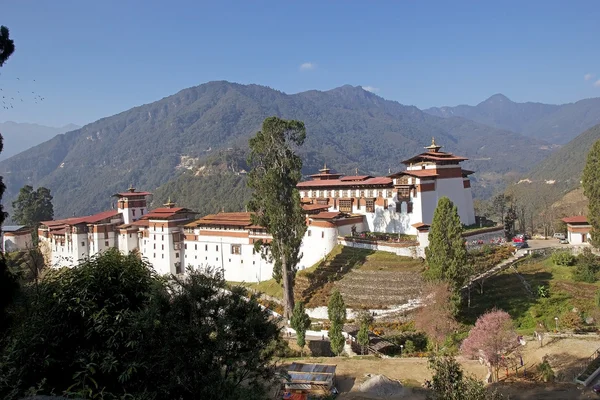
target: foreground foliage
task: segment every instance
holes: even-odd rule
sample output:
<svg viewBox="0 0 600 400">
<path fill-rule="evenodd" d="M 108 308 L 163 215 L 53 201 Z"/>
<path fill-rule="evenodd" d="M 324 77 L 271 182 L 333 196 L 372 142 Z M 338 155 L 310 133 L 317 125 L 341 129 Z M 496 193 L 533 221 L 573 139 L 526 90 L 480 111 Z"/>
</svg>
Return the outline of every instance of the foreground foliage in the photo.
<svg viewBox="0 0 600 400">
<path fill-rule="evenodd" d="M 499 400 L 503 397 L 495 391 L 487 391 L 482 382 L 477 380 L 472 377 L 465 376 L 460 365 L 453 357 L 434 357 L 429 360 L 429 367 L 433 373 L 432 381 L 430 383 L 430 392 L 427 399 L 434 400 Z"/>
<path fill-rule="evenodd" d="M 597 140 L 592 147 L 587 156 L 587 160 L 583 171 L 582 182 L 585 196 L 589 199 L 587 220 L 591 224 L 592 228 L 591 234 L 592 238 L 592 244 L 596 247 L 600 247 L 600 140 Z"/>
<path fill-rule="evenodd" d="M 16 321 L 9 332 L 9 339 L 0 359 L 0 398 L 16 399 L 31 391 L 43 394 L 67 394 L 87 398 L 117 399 L 126 395 L 141 399 L 184 399 L 207 398 L 219 399 L 260 398 L 263 383 L 272 376 L 270 360 L 276 347 L 270 345 L 278 336 L 278 328 L 252 297 L 248 299 L 243 288 L 236 287 L 230 292 L 225 290 L 225 283 L 219 275 L 203 275 L 192 272 L 186 280 L 166 280 L 156 276 L 146 263 L 133 256 L 123 256 L 117 251 L 109 251 L 72 269 L 50 270 L 39 283 L 36 290 L 25 290 L 20 307 L 15 306 Z"/>
</svg>

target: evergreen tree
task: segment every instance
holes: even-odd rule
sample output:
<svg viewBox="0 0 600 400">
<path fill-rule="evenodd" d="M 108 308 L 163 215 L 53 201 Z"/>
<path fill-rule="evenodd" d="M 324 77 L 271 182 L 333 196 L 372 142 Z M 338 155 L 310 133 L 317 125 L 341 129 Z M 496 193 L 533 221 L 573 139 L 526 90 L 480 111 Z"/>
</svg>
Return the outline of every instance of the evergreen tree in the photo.
<svg viewBox="0 0 600 400">
<path fill-rule="evenodd" d="M 311 322 L 310 317 L 306 314 L 304 304 L 303 302 L 299 302 L 295 304 L 293 314 L 290 323 L 292 328 L 296 331 L 297 343 L 300 348 L 302 353 L 305 343 L 306 345 L 305 339 L 306 331 L 310 326 Z"/>
<path fill-rule="evenodd" d="M 584 190 L 584 194 L 589 201 L 587 218 L 592 227 L 591 234 L 591 242 L 594 247 L 600 247 L 600 139 L 594 143 L 594 144 L 588 154 L 586 163 L 582 177 L 582 183 Z"/>
<path fill-rule="evenodd" d="M 361 348 L 363 356 L 366 348 L 370 343 L 369 336 L 369 327 L 373 321 L 373 316 L 366 310 L 362 310 L 364 311 L 359 312 L 355 319 L 359 324 L 359 331 L 357 335 L 357 340 Z"/>
<path fill-rule="evenodd" d="M 329 330 L 329 335 L 330 345 L 332 352 L 336 355 L 340 355 L 344 348 L 345 341 L 344 337 L 342 333 L 342 326 L 338 324 L 332 324 Z"/>
<path fill-rule="evenodd" d="M 339 291 L 335 290 L 331 296 L 328 305 L 328 316 L 331 326 L 330 325 L 329 335 L 331 347 L 334 354 L 338 355 L 343 351 L 344 343 L 344 338 L 342 333 L 343 327 L 346 321 L 346 307 L 342 297 Z"/>
<path fill-rule="evenodd" d="M 459 290 L 465 282 L 468 277 L 470 268 L 467 263 L 467 252 L 464 238 L 462 236 L 463 230 L 456 206 L 446 197 L 441 197 L 435 210 L 429 233 L 429 245 L 425 250 L 426 258 L 429 269 L 427 272 L 427 277 L 432 280 L 441 280 L 449 282 L 455 291 Z"/>
<path fill-rule="evenodd" d="M 0 68 L 5 63 L 15 50 L 14 41 L 10 39 L 9 34 L 9 29 L 4 26 L 0 26 Z"/>
<path fill-rule="evenodd" d="M 361 347 L 362 353 L 364 356 L 366 347 L 368 346 L 370 342 L 369 337 L 369 328 L 367 324 L 362 322 L 361 322 L 359 331 L 357 337 L 358 342 Z"/>
<path fill-rule="evenodd" d="M 8 328 L 10 320 L 7 309 L 13 302 L 15 296 L 19 289 L 17 278 L 9 269 L 3 254 L 0 254 L 0 349 L 2 349 L 3 341 L 5 337 L 4 333 Z M 11 56 L 15 49 L 14 42 L 9 37 L 9 32 L 8 28 L 4 26 L 0 26 L 0 68 L 7 59 Z M 1 200 L 6 187 L 3 181 L 3 177 L 0 177 L 0 232 L 6 216 Z M 3 139 L 0 134 L 0 153 L 3 149 Z"/>
<path fill-rule="evenodd" d="M 49 189 L 43 187 L 39 187 L 35 191 L 32 186 L 27 185 L 20 189 L 18 197 L 12 204 L 14 210 L 13 215 L 13 220 L 20 224 L 29 226 L 34 228 L 34 239 L 36 239 L 37 229 L 41 221 L 46 221 L 54 219 L 54 213 L 52 201 L 53 198 Z"/>
<path fill-rule="evenodd" d="M 299 193 L 296 187 L 301 178 L 302 159 L 292 149 L 293 145 L 299 146 L 303 144 L 306 134 L 304 122 L 283 120 L 276 117 L 270 117 L 264 120 L 262 128 L 249 142 L 251 152 L 248 158 L 248 163 L 252 168 L 248 177 L 248 186 L 254 190 L 247 209 L 255 212 L 252 218 L 254 223 L 264 227 L 273 238 L 269 244 L 257 241 L 256 245 L 266 259 L 274 261 L 274 276 L 278 282 L 282 282 L 283 290 L 284 316 L 290 319 L 294 306 L 293 288 L 297 264 L 301 258 L 300 247 L 307 228 L 304 214 L 301 204 Z"/>
</svg>

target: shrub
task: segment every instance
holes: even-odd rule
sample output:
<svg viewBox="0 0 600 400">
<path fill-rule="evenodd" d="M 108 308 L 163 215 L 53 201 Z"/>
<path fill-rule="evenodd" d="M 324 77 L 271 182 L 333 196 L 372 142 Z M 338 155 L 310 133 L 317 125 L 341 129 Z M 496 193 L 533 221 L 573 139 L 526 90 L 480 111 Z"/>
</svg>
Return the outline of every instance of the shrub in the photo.
<svg viewBox="0 0 600 400">
<path fill-rule="evenodd" d="M 575 256 L 568 251 L 557 251 L 552 254 L 551 258 L 552 262 L 556 265 L 566 266 L 570 266 L 574 265 L 576 260 Z"/>
<path fill-rule="evenodd" d="M 569 312 L 563 314 L 559 320 L 559 326 L 570 329 L 579 330 L 583 325 L 583 320 L 580 314 L 576 312 L 569 311 Z"/>
<path fill-rule="evenodd" d="M 573 271 L 573 275 L 572 276 L 575 281 L 579 282 L 583 282 L 592 283 L 596 282 L 596 271 L 588 265 L 580 265 L 578 264 Z"/>
<path fill-rule="evenodd" d="M 541 375 L 542 380 L 545 382 L 552 382 L 555 378 L 555 374 L 552 368 L 545 357 L 544 356 L 543 362 L 537 366 L 537 370 Z"/>
</svg>

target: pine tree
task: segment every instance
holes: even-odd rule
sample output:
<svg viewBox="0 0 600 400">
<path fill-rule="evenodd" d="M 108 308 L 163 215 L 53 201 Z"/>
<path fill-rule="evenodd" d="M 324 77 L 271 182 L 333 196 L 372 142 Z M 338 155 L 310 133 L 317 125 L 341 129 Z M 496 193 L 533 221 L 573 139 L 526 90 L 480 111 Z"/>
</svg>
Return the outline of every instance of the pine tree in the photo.
<svg viewBox="0 0 600 400">
<path fill-rule="evenodd" d="M 342 332 L 343 327 L 346 320 L 346 307 L 342 297 L 339 291 L 335 290 L 331 296 L 328 305 L 328 315 L 331 325 L 329 332 L 329 335 L 331 348 L 334 354 L 338 355 L 342 352 L 344 345 L 344 338 Z"/>
<path fill-rule="evenodd" d="M 596 247 L 600 247 L 600 139 L 594 143 L 594 144 L 588 154 L 586 164 L 583 172 L 582 181 L 585 196 L 589 199 L 587 220 L 592 225 L 591 236 L 591 243 Z"/>
<path fill-rule="evenodd" d="M 306 345 L 305 339 L 306 331 L 310 326 L 311 322 L 310 317 L 306 314 L 304 304 L 303 302 L 299 302 L 295 304 L 293 313 L 290 322 L 291 326 L 296 332 L 297 343 L 300 348 L 302 353 L 305 343 Z"/>
<path fill-rule="evenodd" d="M 332 352 L 336 355 L 340 355 L 344 348 L 345 341 L 344 337 L 342 333 L 342 326 L 332 323 L 330 328 L 329 333 L 330 344 Z"/>
<path fill-rule="evenodd" d="M 446 281 L 452 285 L 454 291 L 458 291 L 468 278 L 470 268 L 467 263 L 467 252 L 464 238 L 462 236 L 463 230 L 456 206 L 446 197 L 441 197 L 435 210 L 429 234 L 429 245 L 425 250 L 426 258 L 429 269 L 427 272 L 427 277 L 432 280 L 441 280 Z"/>
<path fill-rule="evenodd" d="M 370 343 L 369 336 L 369 328 L 367 324 L 363 322 L 361 322 L 359 331 L 357 335 L 357 339 L 360 346 L 361 346 L 363 356 L 365 353 L 365 349 L 369 344 Z"/>
<path fill-rule="evenodd" d="M 282 283 L 283 289 L 284 317 L 290 319 L 294 306 L 294 296 L 293 291 L 296 268 L 302 256 L 300 252 L 301 243 L 307 228 L 297 185 L 301 178 L 302 160 L 291 147 L 303 145 L 306 134 L 304 122 L 283 120 L 276 117 L 269 117 L 264 120 L 261 130 L 249 140 L 250 152 L 248 163 L 252 168 L 248 176 L 248 186 L 254 190 L 247 208 L 255 213 L 252 218 L 253 223 L 264 227 L 273 238 L 270 243 L 256 242 L 255 246 L 267 260 L 274 262 L 274 276 L 277 281 Z"/>
</svg>

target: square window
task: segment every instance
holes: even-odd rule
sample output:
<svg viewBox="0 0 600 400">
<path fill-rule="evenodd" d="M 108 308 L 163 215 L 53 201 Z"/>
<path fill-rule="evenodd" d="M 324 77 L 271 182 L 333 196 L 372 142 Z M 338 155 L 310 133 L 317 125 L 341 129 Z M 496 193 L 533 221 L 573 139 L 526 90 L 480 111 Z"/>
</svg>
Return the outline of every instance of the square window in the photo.
<svg viewBox="0 0 600 400">
<path fill-rule="evenodd" d="M 366 200 L 366 212 L 371 212 L 371 213 L 375 212 L 375 209 L 374 200 L 370 199 L 372 200 Z"/>
<path fill-rule="evenodd" d="M 179 252 L 176 252 L 175 255 L 176 258 L 179 258 Z"/>
<path fill-rule="evenodd" d="M 216 251 L 219 251 L 219 247 L 220 246 L 216 245 Z"/>
<path fill-rule="evenodd" d="M 308 230 L 307 232 L 307 236 L 310 237 L 312 233 L 311 230 Z"/>
<path fill-rule="evenodd" d="M 164 259 L 164 254 L 163 255 L 162 253 L 161 258 Z"/>
<path fill-rule="evenodd" d="M 85 247 L 85 242 L 82 241 L 81 244 L 82 247 Z"/>
<path fill-rule="evenodd" d="M 197 244 L 195 244 L 195 250 L 197 250 Z"/>
<path fill-rule="evenodd" d="M 184 244 L 184 249 L 187 250 L 187 244 L 188 243 Z"/>
<path fill-rule="evenodd" d="M 153 258 L 156 258 L 156 253 L 153 253 Z"/>
<path fill-rule="evenodd" d="M 105 241 L 105 247 L 108 247 L 109 246 L 109 242 L 107 241 Z"/>
<path fill-rule="evenodd" d="M 239 244 L 232 244 L 231 247 L 231 254 L 241 255 L 241 245 Z"/>
</svg>

